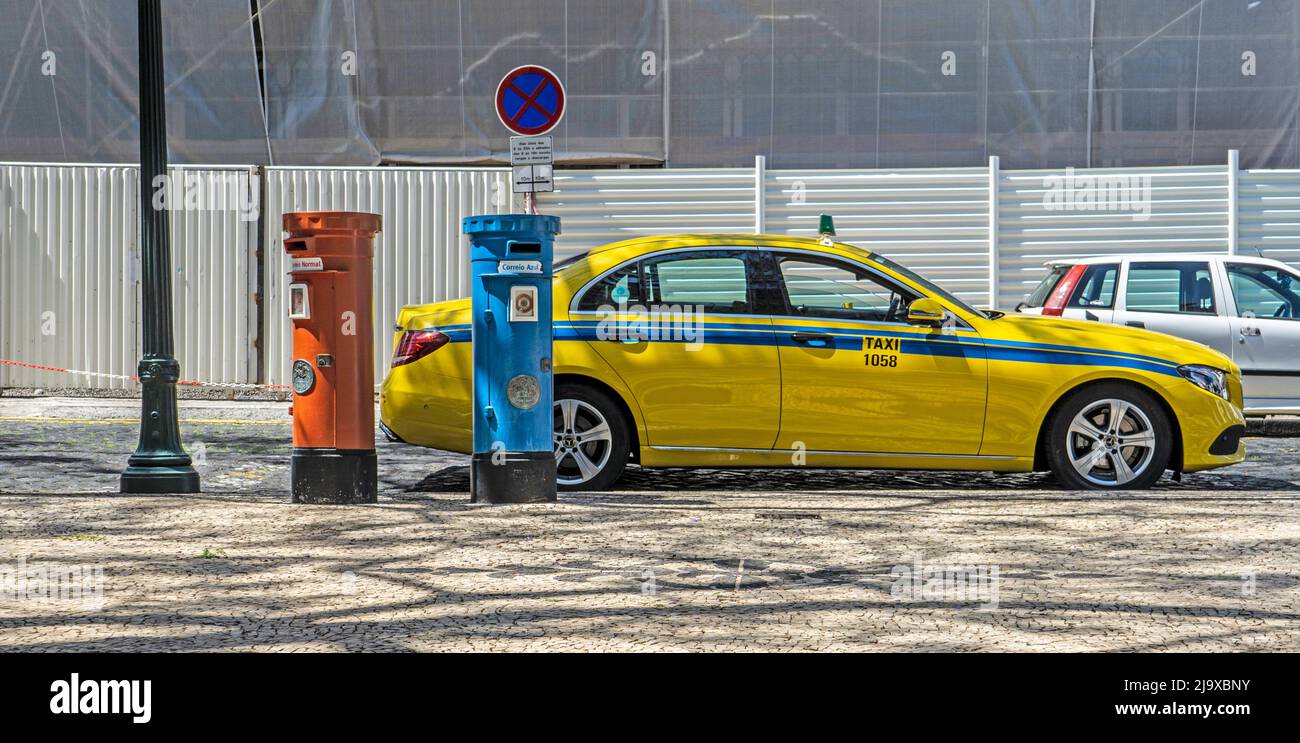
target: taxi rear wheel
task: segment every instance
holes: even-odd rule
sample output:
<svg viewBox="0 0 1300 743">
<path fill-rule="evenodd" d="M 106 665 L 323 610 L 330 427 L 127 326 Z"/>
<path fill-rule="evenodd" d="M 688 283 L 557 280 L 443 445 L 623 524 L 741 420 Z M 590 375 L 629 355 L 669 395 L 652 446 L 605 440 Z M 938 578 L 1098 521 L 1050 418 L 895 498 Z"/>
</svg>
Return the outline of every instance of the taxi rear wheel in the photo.
<svg viewBox="0 0 1300 743">
<path fill-rule="evenodd" d="M 628 428 L 619 406 L 603 392 L 581 385 L 567 383 L 556 386 L 554 397 L 554 417 L 553 440 L 557 471 L 557 486 L 560 491 L 585 491 L 606 489 L 617 481 L 625 469 L 630 449 Z"/>
<path fill-rule="evenodd" d="M 1070 489 L 1109 489 L 1113 490 L 1146 489 L 1158 481 L 1169 463 L 1172 449 L 1172 430 L 1165 411 L 1151 394 L 1133 386 L 1117 383 L 1107 383 L 1090 386 L 1071 394 L 1060 406 L 1051 424 L 1048 455 L 1050 467 L 1061 484 Z"/>
</svg>

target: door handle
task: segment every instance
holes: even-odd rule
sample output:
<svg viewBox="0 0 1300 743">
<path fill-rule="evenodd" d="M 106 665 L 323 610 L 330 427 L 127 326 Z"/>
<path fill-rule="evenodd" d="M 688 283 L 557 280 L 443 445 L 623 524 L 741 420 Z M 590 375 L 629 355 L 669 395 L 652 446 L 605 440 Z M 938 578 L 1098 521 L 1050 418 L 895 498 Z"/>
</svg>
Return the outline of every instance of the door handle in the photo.
<svg viewBox="0 0 1300 743">
<path fill-rule="evenodd" d="M 790 337 L 797 343 L 804 344 L 818 343 L 831 344 L 834 340 L 834 336 L 826 333 L 806 332 L 793 332 Z"/>
<path fill-rule="evenodd" d="M 1251 326 L 1250 327 L 1244 326 L 1240 328 L 1240 334 L 1244 337 L 1249 336 L 1253 336 L 1257 337 L 1262 335 L 1260 328 Z"/>
<path fill-rule="evenodd" d="M 1145 329 L 1145 323 L 1141 321 L 1131 320 L 1124 323 L 1128 326 Z"/>
</svg>

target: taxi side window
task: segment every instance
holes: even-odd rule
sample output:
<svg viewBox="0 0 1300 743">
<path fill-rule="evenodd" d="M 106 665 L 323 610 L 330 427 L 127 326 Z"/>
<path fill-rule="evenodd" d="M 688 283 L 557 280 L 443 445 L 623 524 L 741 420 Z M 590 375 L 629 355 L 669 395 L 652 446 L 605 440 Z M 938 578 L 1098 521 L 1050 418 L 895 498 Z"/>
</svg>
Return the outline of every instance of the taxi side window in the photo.
<svg viewBox="0 0 1300 743">
<path fill-rule="evenodd" d="M 583 311 L 598 311 L 604 308 L 616 309 L 621 305 L 633 305 L 641 302 L 639 263 L 635 263 L 619 269 L 589 288 L 580 301 L 577 309 Z"/>
<path fill-rule="evenodd" d="M 751 295 L 746 256 L 741 252 L 721 251 L 707 251 L 698 253 L 676 254 L 644 262 L 645 290 L 645 302 L 649 305 L 677 305 L 694 307 L 697 311 L 710 314 L 751 314 Z"/>
<path fill-rule="evenodd" d="M 859 270 L 842 263 L 799 257 L 779 257 L 778 260 L 790 313 L 799 316 L 883 322 L 897 320 L 896 316 L 914 297 L 905 295 L 878 281 L 865 269 Z"/>
<path fill-rule="evenodd" d="M 1130 265 L 1126 287 L 1126 309 L 1132 311 L 1166 313 L 1215 315 L 1216 311 L 1213 295 L 1213 286 L 1208 263 L 1198 262 L 1135 262 Z"/>
</svg>

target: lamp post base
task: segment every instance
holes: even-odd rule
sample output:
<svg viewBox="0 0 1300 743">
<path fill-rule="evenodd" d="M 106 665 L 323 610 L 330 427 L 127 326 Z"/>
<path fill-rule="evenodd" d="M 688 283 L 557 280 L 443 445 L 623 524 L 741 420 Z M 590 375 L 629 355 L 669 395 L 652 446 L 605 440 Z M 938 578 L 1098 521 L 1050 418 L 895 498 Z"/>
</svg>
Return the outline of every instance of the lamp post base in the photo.
<svg viewBox="0 0 1300 743">
<path fill-rule="evenodd" d="M 174 493 L 185 494 L 200 492 L 200 482 L 198 473 L 191 466 L 150 466 L 128 465 L 120 478 L 120 492 L 125 493 L 156 494 Z"/>
</svg>

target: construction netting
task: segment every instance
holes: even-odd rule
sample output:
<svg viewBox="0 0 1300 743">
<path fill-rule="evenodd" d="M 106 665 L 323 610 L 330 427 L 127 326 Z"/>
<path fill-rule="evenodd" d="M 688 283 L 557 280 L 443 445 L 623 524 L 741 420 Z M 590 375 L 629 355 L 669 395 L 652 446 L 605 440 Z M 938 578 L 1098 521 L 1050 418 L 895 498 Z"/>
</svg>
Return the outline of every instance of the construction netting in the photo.
<svg viewBox="0 0 1300 743">
<path fill-rule="evenodd" d="M 716 167 L 749 165 L 755 155 L 767 155 L 769 167 L 945 167 L 982 165 L 994 154 L 1010 167 L 1223 164 L 1228 149 L 1239 149 L 1244 167 L 1300 167 L 1300 0 L 163 0 L 169 140 L 173 162 L 300 165 L 481 164 L 507 160 L 507 135 L 494 110 L 493 92 L 504 73 L 521 64 L 542 64 L 557 72 L 566 85 L 569 110 L 553 134 L 560 163 Z M 128 0 L 0 0 L 0 160 L 129 163 L 137 159 L 136 3 Z"/>
</svg>

